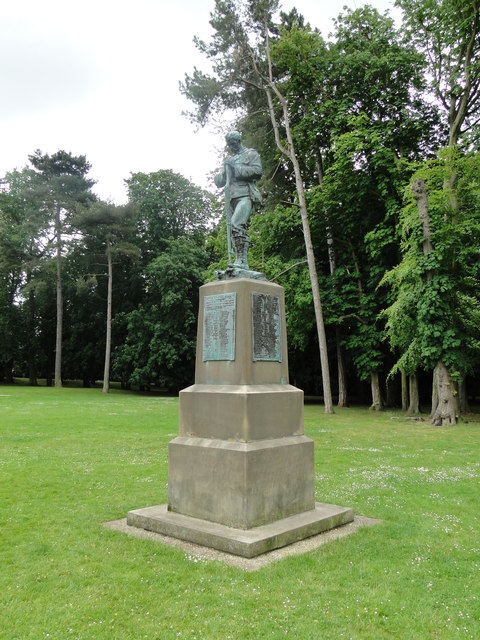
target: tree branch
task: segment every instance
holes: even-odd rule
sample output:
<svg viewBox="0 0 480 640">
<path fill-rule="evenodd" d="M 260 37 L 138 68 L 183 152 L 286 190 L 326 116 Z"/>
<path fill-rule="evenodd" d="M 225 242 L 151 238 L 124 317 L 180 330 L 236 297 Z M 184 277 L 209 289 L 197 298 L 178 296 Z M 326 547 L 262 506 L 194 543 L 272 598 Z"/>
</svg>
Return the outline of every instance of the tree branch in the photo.
<svg viewBox="0 0 480 640">
<path fill-rule="evenodd" d="M 309 260 L 305 259 L 298 262 L 297 262 L 278 274 L 272 278 L 272 282 L 276 280 L 281 276 L 288 272 L 299 265 L 307 263 L 308 261 Z"/>
<path fill-rule="evenodd" d="M 455 119 L 451 122 L 450 133 L 450 143 L 455 144 L 459 132 L 467 115 L 469 107 L 472 103 L 471 82 L 471 65 L 473 54 L 475 44 L 476 44 L 479 26 L 479 10 L 477 6 L 473 24 L 471 36 L 466 46 L 461 48 L 460 53 L 464 58 L 462 62 L 458 59 L 458 67 L 462 66 L 465 74 L 465 82 L 456 114 Z"/>
</svg>

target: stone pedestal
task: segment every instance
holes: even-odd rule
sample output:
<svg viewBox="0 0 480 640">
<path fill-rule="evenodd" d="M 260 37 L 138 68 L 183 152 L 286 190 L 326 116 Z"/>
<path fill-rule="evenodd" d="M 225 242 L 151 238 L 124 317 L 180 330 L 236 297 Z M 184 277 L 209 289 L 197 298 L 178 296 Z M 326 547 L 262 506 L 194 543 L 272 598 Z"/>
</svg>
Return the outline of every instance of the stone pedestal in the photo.
<svg viewBox="0 0 480 640">
<path fill-rule="evenodd" d="M 314 443 L 303 433 L 303 392 L 288 384 L 288 364 L 283 287 L 269 282 L 241 278 L 210 283 L 201 287 L 196 360 L 195 384 L 179 393 L 179 435 L 169 445 L 169 476 L 168 507 L 155 507 L 130 512 L 126 518 L 129 524 L 249 557 L 353 520 L 353 511 L 330 505 L 317 505 L 314 498 Z"/>
</svg>

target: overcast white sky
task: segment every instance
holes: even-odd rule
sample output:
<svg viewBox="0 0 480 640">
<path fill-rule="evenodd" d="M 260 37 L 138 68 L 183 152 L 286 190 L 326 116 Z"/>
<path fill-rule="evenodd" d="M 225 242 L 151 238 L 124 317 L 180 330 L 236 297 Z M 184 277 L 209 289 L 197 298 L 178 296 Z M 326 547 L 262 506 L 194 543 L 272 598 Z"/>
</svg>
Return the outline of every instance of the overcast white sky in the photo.
<svg viewBox="0 0 480 640">
<path fill-rule="evenodd" d="M 195 65 L 201 69 L 205 62 L 193 45 L 194 34 L 207 39 L 210 32 L 209 19 L 215 0 L 20 0 L 4 1 L 0 3 L 0 97 L 0 178 L 8 171 L 28 165 L 28 155 L 38 149 L 51 154 L 61 149 L 86 156 L 92 167 L 90 177 L 98 181 L 95 190 L 101 198 L 123 203 L 127 197 L 123 181 L 133 172 L 171 169 L 203 187 L 208 187 L 208 175 L 218 164 L 218 154 L 224 147 L 222 134 L 204 130 L 197 131 L 181 112 L 192 107 L 179 92 L 178 84 Z M 326 37 L 332 28 L 332 19 L 346 6 L 354 8 L 368 3 L 361 0 L 283 0 L 282 7 L 286 10 L 294 6 Z M 393 0 L 369 0 L 381 13 L 388 9 L 394 16 Z"/>
</svg>

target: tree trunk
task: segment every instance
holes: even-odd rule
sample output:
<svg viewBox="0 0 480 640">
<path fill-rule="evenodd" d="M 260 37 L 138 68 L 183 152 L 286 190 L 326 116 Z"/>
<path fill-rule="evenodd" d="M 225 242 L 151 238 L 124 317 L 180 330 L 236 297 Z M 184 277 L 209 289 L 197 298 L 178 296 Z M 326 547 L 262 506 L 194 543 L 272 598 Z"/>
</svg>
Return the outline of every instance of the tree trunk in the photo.
<svg viewBox="0 0 480 640">
<path fill-rule="evenodd" d="M 4 363 L 4 380 L 6 384 L 13 384 L 14 382 L 13 369 L 13 358 Z"/>
<path fill-rule="evenodd" d="M 107 242 L 108 279 L 107 306 L 106 340 L 105 359 L 103 386 L 103 392 L 108 393 L 110 388 L 109 379 L 111 347 L 111 331 L 112 309 L 112 284 L 113 278 L 112 255 L 108 241 Z"/>
<path fill-rule="evenodd" d="M 265 90 L 268 102 L 270 116 L 278 149 L 291 161 L 293 166 L 299 207 L 300 211 L 312 292 L 319 345 L 325 413 L 334 414 L 331 389 L 326 336 L 316 267 L 305 196 L 305 191 L 300 167 L 296 153 L 293 139 L 290 128 L 290 120 L 286 100 L 272 80 Z M 281 139 L 272 96 L 272 90 L 281 104 L 284 118 L 284 124 L 288 147 L 284 145 Z M 270 53 L 267 42 L 267 54 L 270 66 Z"/>
<path fill-rule="evenodd" d="M 317 329 L 322 375 L 322 381 L 325 409 L 325 413 L 333 414 L 333 403 L 331 391 L 328 357 L 327 342 L 324 324 L 320 294 L 312 241 L 311 237 L 303 185 L 299 172 L 300 171 L 297 159 L 295 158 L 296 171 L 297 193 L 299 197 L 300 208 L 310 277 Z"/>
<path fill-rule="evenodd" d="M 396 380 L 393 378 L 387 378 L 386 383 L 386 407 L 397 407 L 397 395 Z"/>
<path fill-rule="evenodd" d="M 29 320 L 28 350 L 27 357 L 28 362 L 29 382 L 30 386 L 37 386 L 38 384 L 35 356 L 35 293 L 30 288 L 28 296 Z M 29 282 L 31 278 L 31 273 L 28 271 L 27 278 L 27 282 Z"/>
<path fill-rule="evenodd" d="M 338 407 L 348 407 L 347 381 L 344 351 L 341 346 L 341 330 L 337 326 L 336 331 L 336 344 L 337 356 L 338 378 Z"/>
<path fill-rule="evenodd" d="M 372 371 L 370 375 L 371 382 L 372 404 L 370 408 L 375 411 L 382 411 L 383 407 L 381 396 L 379 380 L 378 371 Z"/>
<path fill-rule="evenodd" d="M 453 383 L 450 373 L 443 363 L 439 361 L 435 368 L 433 378 L 432 401 L 432 413 L 431 420 L 432 424 L 437 426 L 457 423 L 457 415 L 458 409 L 454 383 Z M 432 250 L 429 220 L 428 200 L 425 182 L 421 179 L 415 179 L 412 184 L 412 190 L 417 201 L 418 213 L 423 226 L 423 232 L 424 240 L 423 249 L 424 255 L 428 255 Z M 455 191 L 453 188 L 451 192 L 453 200 L 451 199 L 452 208 L 455 208 Z M 429 271 L 426 275 L 427 282 L 431 281 L 434 271 Z M 451 173 L 450 179 L 454 185 L 455 177 Z M 446 188 L 445 182 L 443 187 Z"/>
<path fill-rule="evenodd" d="M 458 398 L 459 408 L 460 414 L 466 414 L 469 410 L 468 398 L 466 380 L 464 377 L 458 385 Z"/>
<path fill-rule="evenodd" d="M 435 405 L 432 404 L 432 409 L 431 424 L 438 426 L 455 425 L 457 422 L 457 402 L 455 386 L 448 370 L 442 362 L 438 362 L 435 368 L 433 377 L 434 391 L 432 395 Z"/>
<path fill-rule="evenodd" d="M 428 197 L 425 183 L 423 179 L 415 178 L 412 183 L 412 190 L 417 203 L 417 206 L 419 218 L 422 224 L 423 232 L 423 251 L 424 255 L 428 255 L 432 250 L 433 248 L 431 240 L 431 234 L 429 213 L 428 206 Z M 427 280 L 429 279 L 427 274 Z"/>
<path fill-rule="evenodd" d="M 63 303 L 62 280 L 61 230 L 61 210 L 58 208 L 56 222 L 56 240 L 57 244 L 56 255 L 56 309 L 57 313 L 56 320 L 56 336 L 55 359 L 55 387 L 62 387 L 61 367 L 62 363 L 62 345 L 63 323 Z"/>
<path fill-rule="evenodd" d="M 402 411 L 408 412 L 409 403 L 408 382 L 406 373 L 402 368 L 401 373 L 401 387 L 402 407 Z"/>
<path fill-rule="evenodd" d="M 408 413 L 412 415 L 417 415 L 420 413 L 419 406 L 419 400 L 418 379 L 415 373 L 409 376 L 409 396 L 410 400 L 408 408 Z"/>
<path fill-rule="evenodd" d="M 371 383 L 372 400 L 371 409 L 378 410 L 382 410 L 383 406 L 381 398 L 380 389 L 378 379 L 378 374 L 376 371 L 370 373 Z M 353 262 L 355 266 L 355 270 L 358 275 L 357 280 L 357 286 L 359 297 L 359 304 L 360 308 L 364 307 L 362 302 L 363 292 L 363 288 L 360 276 L 360 270 L 354 249 L 350 242 L 350 247 L 351 249 Z M 367 322 L 361 321 L 365 324 Z"/>
<path fill-rule="evenodd" d="M 335 330 L 336 349 L 337 359 L 338 393 L 338 407 L 348 407 L 348 398 L 347 381 L 344 351 L 341 345 L 342 333 L 340 327 L 337 326 Z M 328 215 L 325 213 L 326 223 L 327 246 L 329 258 L 330 272 L 331 276 L 333 276 L 336 270 L 336 259 L 334 247 L 334 241 L 328 223 Z"/>
<path fill-rule="evenodd" d="M 478 72 L 474 71 L 476 67 L 474 63 L 475 57 L 475 43 L 478 42 L 478 37 L 480 26 L 480 13 L 478 3 L 474 8 L 475 12 L 470 35 L 468 42 L 464 42 L 462 47 L 459 48 L 460 54 L 458 61 L 458 67 L 462 69 L 464 73 L 459 75 L 456 81 L 463 75 L 463 88 L 461 80 L 453 92 L 453 86 L 450 94 L 450 106 L 448 119 L 449 123 L 449 141 L 448 145 L 451 150 L 457 146 L 458 139 L 472 103 L 478 95 Z"/>
<path fill-rule="evenodd" d="M 455 92 L 451 91 L 448 119 L 449 125 L 449 136 L 448 147 L 450 151 L 454 151 L 458 143 L 458 139 L 472 103 L 478 97 L 478 74 L 472 75 L 475 65 L 473 65 L 475 44 L 478 40 L 478 36 L 480 25 L 480 11 L 477 3 L 469 40 L 460 49 L 459 67 L 463 68 L 463 88 L 460 83 Z M 455 392 L 455 387 L 448 370 L 442 362 L 438 362 L 435 368 L 433 380 L 432 407 L 432 424 L 437 426 L 444 425 L 453 425 L 457 423 L 458 404 Z M 456 187 L 456 174 L 452 166 L 444 181 L 444 189 L 449 192 L 449 200 L 454 218 L 457 213 L 458 205 Z M 466 404 L 466 395 L 465 388 L 460 388 L 460 408 Z"/>
<path fill-rule="evenodd" d="M 338 407 L 348 407 L 347 381 L 344 352 L 341 346 L 341 329 L 337 326 L 335 331 L 337 362 L 338 390 Z M 325 210 L 324 214 L 326 226 L 326 234 L 327 248 L 329 260 L 330 272 L 332 278 L 337 268 L 336 261 L 336 255 L 333 237 L 329 221 L 329 215 Z M 319 185 L 322 186 L 323 180 L 323 163 L 321 151 L 317 144 L 315 152 Z"/>
</svg>

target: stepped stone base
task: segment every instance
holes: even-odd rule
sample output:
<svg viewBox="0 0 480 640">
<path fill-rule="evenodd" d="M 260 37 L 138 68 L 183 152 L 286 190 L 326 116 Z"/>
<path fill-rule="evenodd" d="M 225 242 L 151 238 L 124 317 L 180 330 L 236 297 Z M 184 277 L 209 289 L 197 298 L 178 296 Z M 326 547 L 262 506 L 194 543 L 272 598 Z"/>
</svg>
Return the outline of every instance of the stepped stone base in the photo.
<svg viewBox="0 0 480 640">
<path fill-rule="evenodd" d="M 132 511 L 127 516 L 128 525 L 249 558 L 329 530 L 353 521 L 354 515 L 351 509 L 315 502 L 314 442 L 303 434 L 303 392 L 289 384 L 284 292 L 281 286 L 264 280 L 263 274 L 241 273 L 237 267 L 222 274 L 222 279 L 202 286 L 200 292 L 195 378 L 195 384 L 180 392 L 179 409 L 179 435 L 169 443 L 168 504 Z"/>
<path fill-rule="evenodd" d="M 228 527 L 224 525 L 183 515 L 169 511 L 166 504 L 130 511 L 127 515 L 127 524 L 133 526 L 247 558 L 252 558 L 264 553 L 335 528 L 353 521 L 354 513 L 352 509 L 326 504 L 316 503 L 314 509 L 261 526 L 245 530 Z"/>
<path fill-rule="evenodd" d="M 168 501 L 170 511 L 241 529 L 249 529 L 314 508 L 314 448 L 313 441 L 303 435 L 253 442 L 240 442 L 180 436 L 169 443 L 169 460 Z"/>
<path fill-rule="evenodd" d="M 248 442 L 300 435 L 304 435 L 303 412 L 303 392 L 290 384 L 234 385 L 195 384 L 180 392 L 179 413 L 179 436 L 194 436 L 202 438 L 222 439 L 228 441 Z"/>
</svg>

